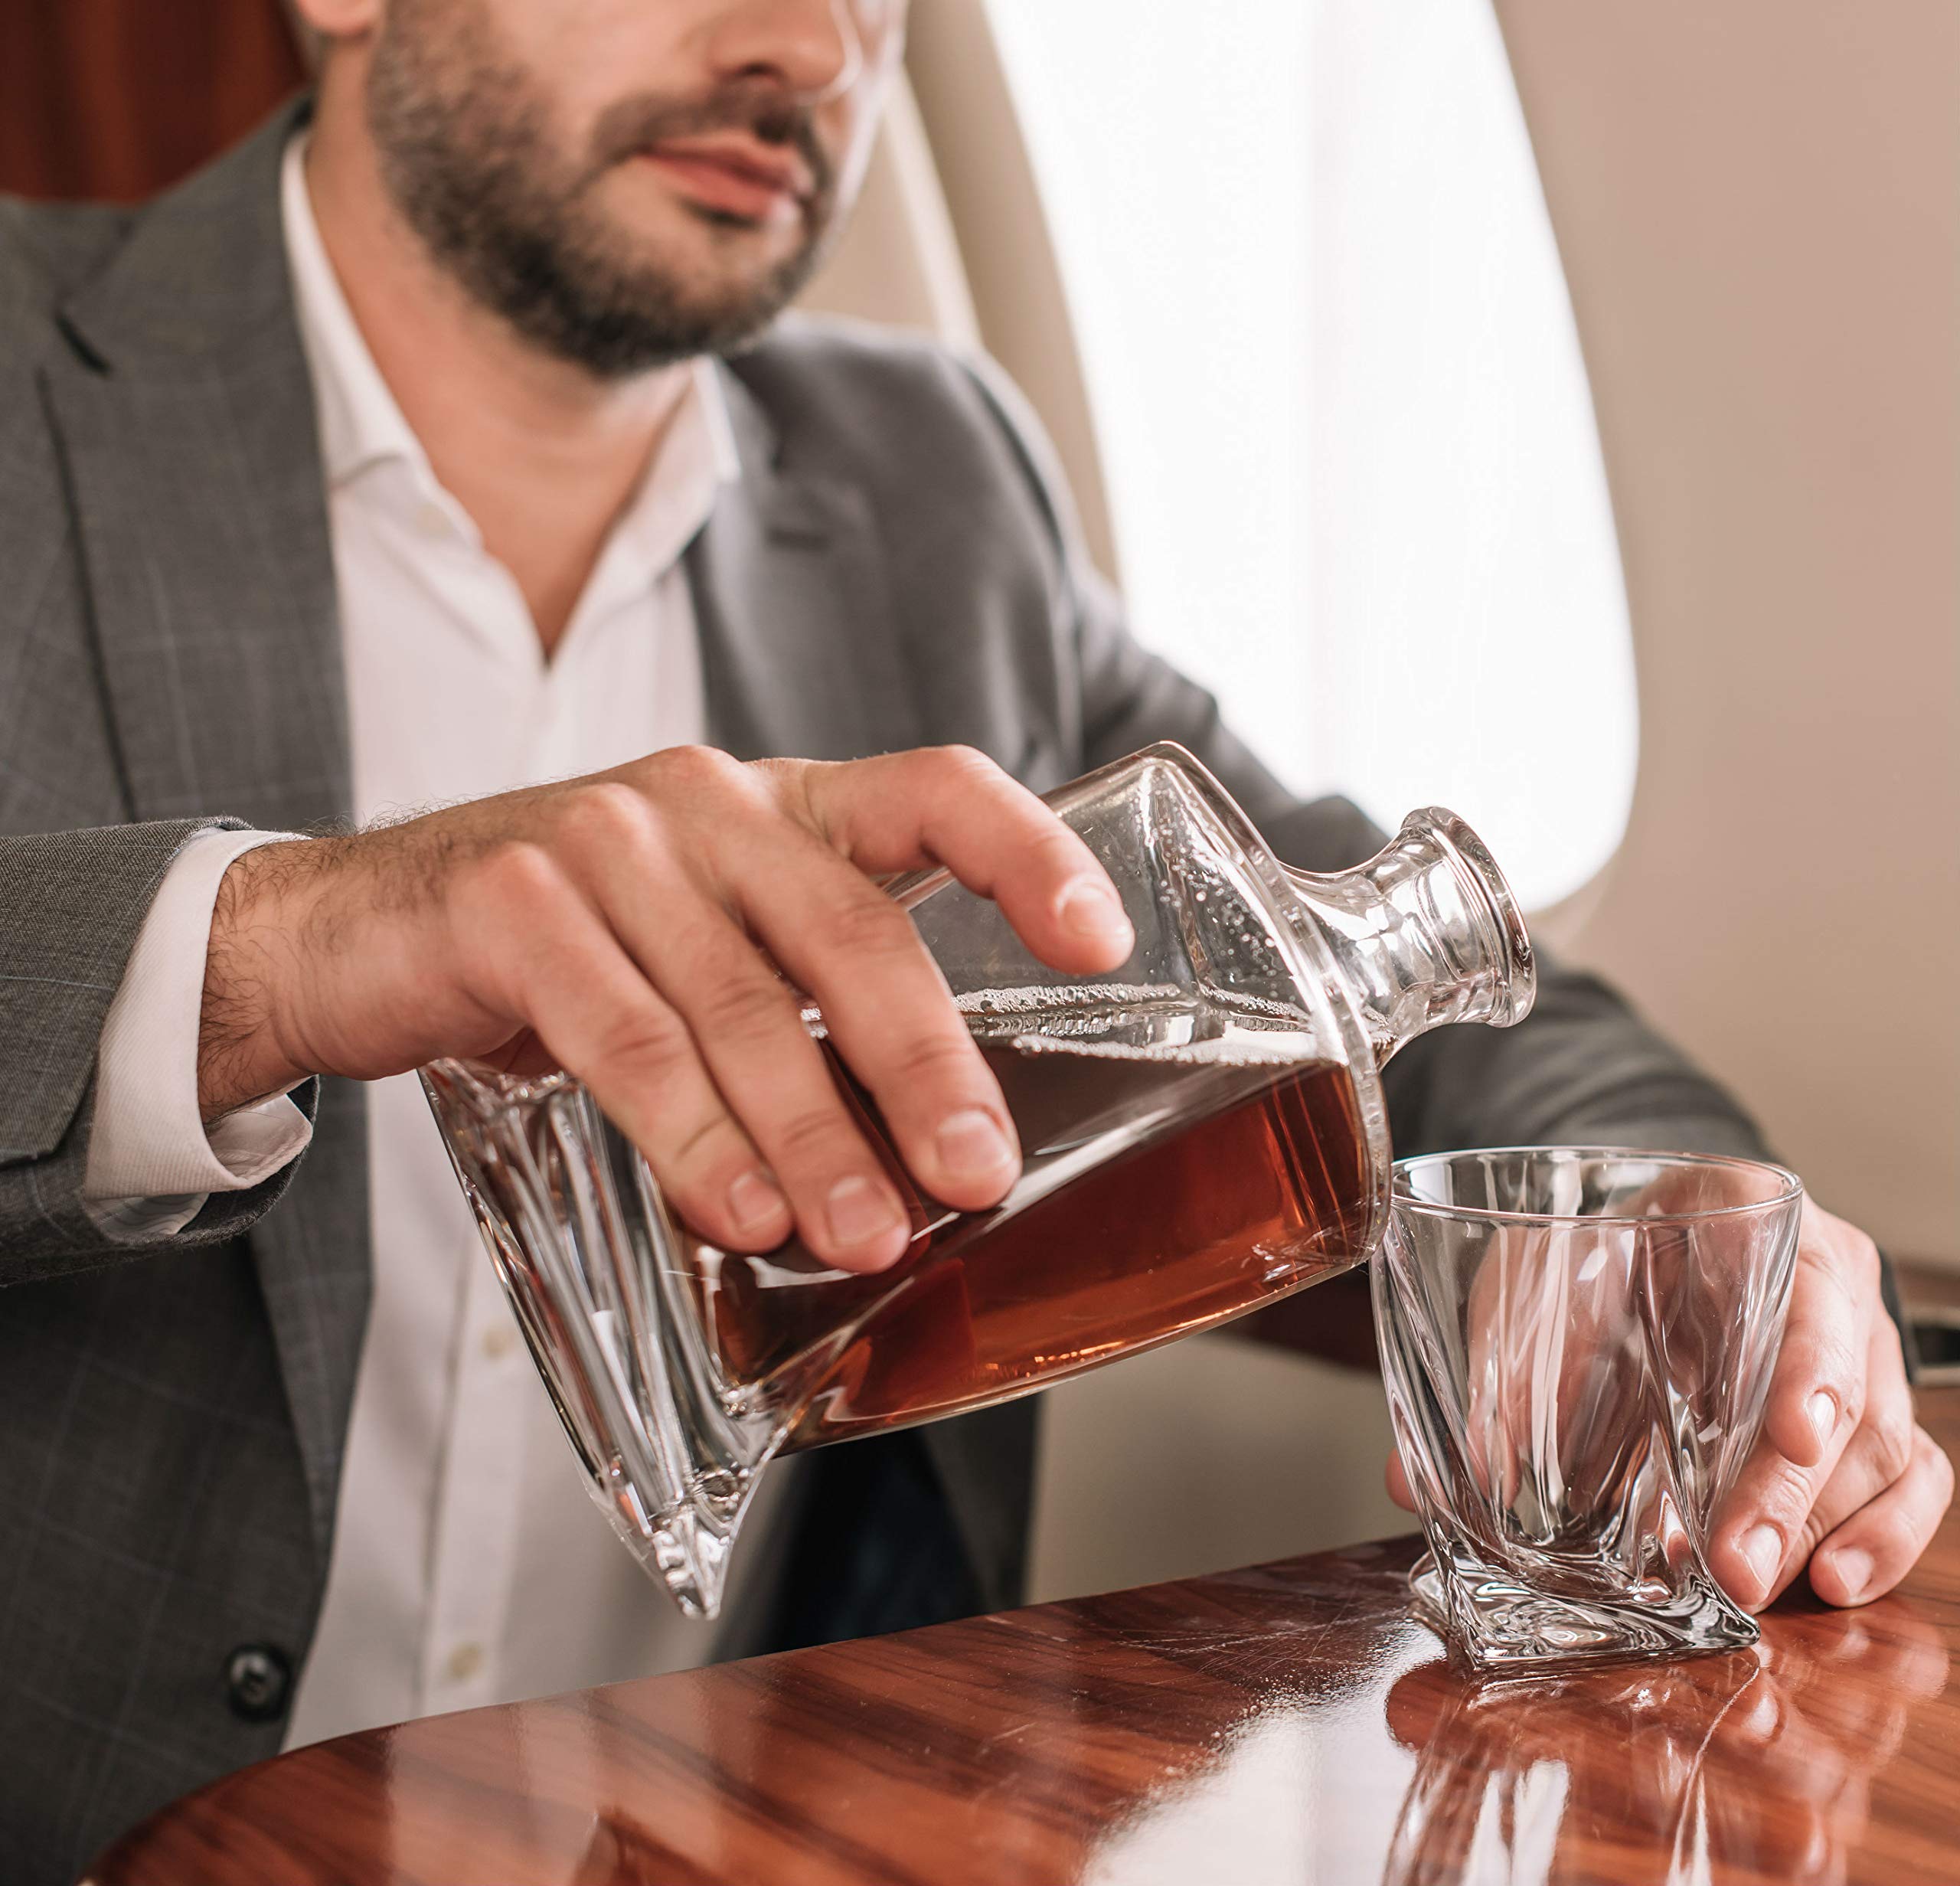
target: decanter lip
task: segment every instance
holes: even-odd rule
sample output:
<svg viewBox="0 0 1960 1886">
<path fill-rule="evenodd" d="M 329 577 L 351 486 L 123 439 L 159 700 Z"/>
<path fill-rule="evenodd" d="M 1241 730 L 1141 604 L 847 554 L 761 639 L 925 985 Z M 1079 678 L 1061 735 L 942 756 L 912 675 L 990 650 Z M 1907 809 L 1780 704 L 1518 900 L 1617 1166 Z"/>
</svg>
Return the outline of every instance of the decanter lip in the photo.
<svg viewBox="0 0 1960 1886">
<path fill-rule="evenodd" d="M 1583 1225 L 1594 1227 L 1684 1224 L 1783 1210 L 1804 1196 L 1803 1182 L 1792 1171 L 1772 1162 L 1734 1155 L 1621 1145 L 1540 1145 L 1453 1149 L 1406 1156 L 1393 1162 L 1391 1175 L 1393 1210 L 1408 1216 L 1491 1224 Z M 1775 1192 L 1766 1198 L 1682 1211 L 1572 1214 L 1514 1211 L 1445 1203 L 1419 1196 L 1408 1188 L 1415 1170 L 1479 1157 L 1544 1157 L 1547 1155 L 1578 1160 L 1622 1160 L 1674 1168 L 1725 1169 L 1766 1175 L 1777 1183 Z"/>
<path fill-rule="evenodd" d="M 1480 1020 L 1493 1027 L 1511 1027 L 1526 1018 L 1535 1004 L 1537 978 L 1535 953 L 1521 908 L 1504 874 L 1478 834 L 1462 818 L 1445 807 L 1430 806 L 1411 812 L 1403 822 L 1403 832 L 1416 831 L 1431 837 L 1452 855 L 1458 877 L 1481 918 L 1492 959 L 1504 965 L 1496 988 L 1497 1005 Z"/>
</svg>

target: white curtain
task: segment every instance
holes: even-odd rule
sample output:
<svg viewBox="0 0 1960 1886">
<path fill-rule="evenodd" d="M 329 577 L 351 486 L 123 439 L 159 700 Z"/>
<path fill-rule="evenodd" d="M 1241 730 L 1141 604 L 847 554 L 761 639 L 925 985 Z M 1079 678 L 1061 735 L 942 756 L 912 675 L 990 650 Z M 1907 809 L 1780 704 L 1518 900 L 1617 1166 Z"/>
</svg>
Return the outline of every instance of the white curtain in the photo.
<svg viewBox="0 0 1960 1886">
<path fill-rule="evenodd" d="M 1237 0 L 1222 8 L 1137 8 L 1132 0 L 991 0 L 1061 253 L 1102 447 L 1127 593 L 1141 634 L 1220 693 L 1230 718 L 1293 785 L 1348 791 L 1386 824 L 1422 802 L 1449 804 L 1481 829 L 1529 904 L 1550 902 L 1589 878 L 1617 845 L 1632 798 L 1637 724 L 1626 609 L 1590 404 L 1566 294 L 1507 59 L 1487 0 Z"/>
</svg>

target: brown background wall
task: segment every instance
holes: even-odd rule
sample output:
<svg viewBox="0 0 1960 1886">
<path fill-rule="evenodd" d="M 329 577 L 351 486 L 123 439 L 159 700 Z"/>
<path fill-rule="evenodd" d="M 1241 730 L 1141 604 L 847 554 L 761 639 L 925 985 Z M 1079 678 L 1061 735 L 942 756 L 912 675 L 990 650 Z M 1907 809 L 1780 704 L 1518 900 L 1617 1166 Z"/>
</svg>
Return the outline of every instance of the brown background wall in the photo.
<svg viewBox="0 0 1960 1886">
<path fill-rule="evenodd" d="M 0 191 L 49 198 L 136 200 L 177 179 L 245 132 L 302 80 L 305 66 L 279 0 L 8 0 L 0 8 Z"/>
</svg>

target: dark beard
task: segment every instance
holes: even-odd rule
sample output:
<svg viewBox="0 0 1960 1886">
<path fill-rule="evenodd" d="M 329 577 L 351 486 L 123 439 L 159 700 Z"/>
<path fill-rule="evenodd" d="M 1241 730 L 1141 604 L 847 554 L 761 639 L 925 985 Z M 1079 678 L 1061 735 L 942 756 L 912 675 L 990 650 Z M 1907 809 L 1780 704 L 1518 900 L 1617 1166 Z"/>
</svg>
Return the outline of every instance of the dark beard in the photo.
<svg viewBox="0 0 1960 1886">
<path fill-rule="evenodd" d="M 603 379 L 622 378 L 704 354 L 730 352 L 755 341 L 802 289 L 819 260 L 835 206 L 835 170 L 804 107 L 768 82 L 732 86 L 703 102 L 638 96 L 621 100 L 603 114 L 584 165 L 570 163 L 551 146 L 547 112 L 529 71 L 498 57 L 479 8 L 447 0 L 398 0 L 388 11 L 368 74 L 365 111 L 389 194 L 436 262 L 475 300 L 540 349 Z M 662 139 L 724 129 L 742 129 L 766 142 L 794 146 L 816 181 L 798 250 L 775 266 L 734 286 L 686 282 L 673 269 L 629 258 L 630 237 L 609 224 L 592 192 L 610 168 Z"/>
</svg>

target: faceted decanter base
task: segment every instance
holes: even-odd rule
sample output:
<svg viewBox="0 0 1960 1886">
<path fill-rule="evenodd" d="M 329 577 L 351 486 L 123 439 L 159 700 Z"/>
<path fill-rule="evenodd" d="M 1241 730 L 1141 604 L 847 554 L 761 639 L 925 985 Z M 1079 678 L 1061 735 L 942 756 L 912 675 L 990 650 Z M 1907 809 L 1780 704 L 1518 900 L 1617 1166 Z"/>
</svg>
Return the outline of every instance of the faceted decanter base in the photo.
<svg viewBox="0 0 1960 1886">
<path fill-rule="evenodd" d="M 758 1476 L 785 1438 L 784 1416 L 737 1406 L 702 1342 L 689 1279 L 671 1260 L 675 1231 L 638 1154 L 603 1118 L 586 1089 L 560 1074 L 531 1082 L 447 1061 L 423 1070 L 423 1082 L 462 1183 L 537 1365 L 599 1505 L 622 1541 L 688 1616 L 712 1618 L 719 1609 L 730 1552 Z"/>
<path fill-rule="evenodd" d="M 731 1549 L 758 1477 L 757 1471 L 698 1470 L 684 1477 L 665 1508 L 650 1510 L 616 1458 L 599 1475 L 588 1477 L 588 1490 L 620 1539 L 648 1576 L 667 1589 L 684 1616 L 710 1620 L 718 1614 Z"/>
<path fill-rule="evenodd" d="M 1479 1672 L 1524 1676 L 1586 1665 L 1735 1651 L 1757 1643 L 1759 1628 L 1699 1567 L 1686 1571 L 1677 1587 L 1645 1597 L 1600 1591 L 1560 1593 L 1522 1584 L 1514 1575 L 1459 1553 L 1446 1579 L 1432 1553 L 1425 1553 L 1410 1571 L 1410 1584 L 1416 1614 L 1445 1637 L 1452 1652 Z"/>
</svg>

